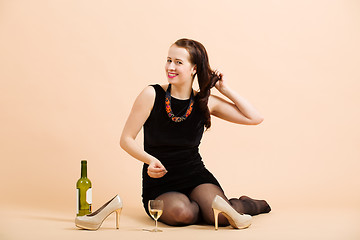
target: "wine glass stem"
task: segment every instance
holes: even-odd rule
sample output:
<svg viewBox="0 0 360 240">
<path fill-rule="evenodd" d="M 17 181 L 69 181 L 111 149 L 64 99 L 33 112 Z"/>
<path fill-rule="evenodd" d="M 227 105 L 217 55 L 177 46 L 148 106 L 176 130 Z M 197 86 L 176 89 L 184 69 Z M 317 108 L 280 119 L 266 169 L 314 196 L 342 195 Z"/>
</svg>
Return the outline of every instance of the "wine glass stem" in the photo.
<svg viewBox="0 0 360 240">
<path fill-rule="evenodd" d="M 157 231 L 157 220 L 155 220 L 155 231 Z"/>
</svg>

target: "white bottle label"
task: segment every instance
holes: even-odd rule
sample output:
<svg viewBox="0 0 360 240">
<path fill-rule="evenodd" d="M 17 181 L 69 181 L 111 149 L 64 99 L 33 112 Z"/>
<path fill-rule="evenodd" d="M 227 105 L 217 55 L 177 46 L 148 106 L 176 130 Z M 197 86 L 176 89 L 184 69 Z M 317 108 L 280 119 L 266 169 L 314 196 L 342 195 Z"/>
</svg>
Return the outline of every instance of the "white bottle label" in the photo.
<svg viewBox="0 0 360 240">
<path fill-rule="evenodd" d="M 77 214 L 79 214 L 79 190 L 77 187 L 76 192 L 76 206 Z"/>
<path fill-rule="evenodd" d="M 86 192 L 86 201 L 88 204 L 92 204 L 92 188 L 89 188 Z"/>
</svg>

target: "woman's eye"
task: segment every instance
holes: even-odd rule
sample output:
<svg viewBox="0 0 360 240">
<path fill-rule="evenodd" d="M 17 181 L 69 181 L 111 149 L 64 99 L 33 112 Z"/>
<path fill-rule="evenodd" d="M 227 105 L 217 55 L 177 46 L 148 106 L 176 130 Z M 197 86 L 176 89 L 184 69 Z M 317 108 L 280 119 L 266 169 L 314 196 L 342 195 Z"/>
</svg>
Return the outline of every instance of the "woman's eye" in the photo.
<svg viewBox="0 0 360 240">
<path fill-rule="evenodd" d="M 169 59 L 167 59 L 167 62 L 170 63 L 172 61 Z"/>
<path fill-rule="evenodd" d="M 182 64 L 182 62 L 178 61 L 177 60 L 177 64 Z"/>
</svg>

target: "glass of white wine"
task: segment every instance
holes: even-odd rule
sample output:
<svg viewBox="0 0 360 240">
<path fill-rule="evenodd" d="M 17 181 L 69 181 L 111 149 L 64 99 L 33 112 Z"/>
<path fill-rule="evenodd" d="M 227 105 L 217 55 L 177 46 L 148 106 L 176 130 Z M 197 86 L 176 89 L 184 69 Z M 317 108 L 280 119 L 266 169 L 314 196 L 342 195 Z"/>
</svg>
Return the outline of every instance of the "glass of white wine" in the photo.
<svg viewBox="0 0 360 240">
<path fill-rule="evenodd" d="M 162 232 L 162 230 L 158 229 L 157 225 L 157 221 L 160 217 L 162 214 L 164 206 L 164 204 L 163 200 L 149 200 L 148 205 L 148 209 L 150 214 L 155 221 L 155 228 L 149 231 L 154 232 Z"/>
</svg>

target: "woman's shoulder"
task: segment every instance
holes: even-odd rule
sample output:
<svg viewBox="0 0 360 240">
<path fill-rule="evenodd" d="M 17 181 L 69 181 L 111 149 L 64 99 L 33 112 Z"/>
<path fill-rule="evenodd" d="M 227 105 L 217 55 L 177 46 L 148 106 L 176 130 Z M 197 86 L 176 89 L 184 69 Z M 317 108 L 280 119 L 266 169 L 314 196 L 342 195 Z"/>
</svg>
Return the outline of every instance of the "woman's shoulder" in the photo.
<svg viewBox="0 0 360 240">
<path fill-rule="evenodd" d="M 210 93 L 208 100 L 208 107 L 211 114 L 213 114 L 213 111 L 214 109 L 222 100 L 219 96 L 211 94 Z"/>
<path fill-rule="evenodd" d="M 156 93 L 154 87 L 150 85 L 148 85 L 141 91 L 137 97 L 137 102 L 146 103 L 151 102 L 155 99 L 156 95 Z"/>
<path fill-rule="evenodd" d="M 152 84 L 147 86 L 141 91 L 141 92 L 138 97 L 139 98 L 140 98 L 144 101 L 149 101 L 154 100 L 157 94 L 158 93 L 162 91 L 165 92 L 167 85 L 163 84 L 165 85 L 156 84 Z"/>
<path fill-rule="evenodd" d="M 144 89 L 149 88 L 151 88 L 155 90 L 155 91 L 158 90 L 163 90 L 165 93 L 168 86 L 168 84 L 151 84 L 149 85 Z"/>
</svg>

